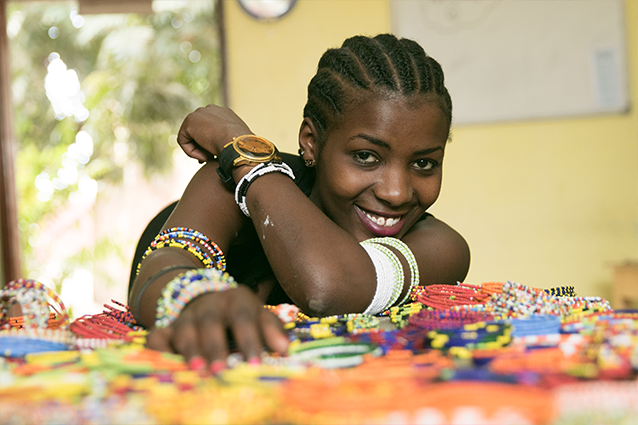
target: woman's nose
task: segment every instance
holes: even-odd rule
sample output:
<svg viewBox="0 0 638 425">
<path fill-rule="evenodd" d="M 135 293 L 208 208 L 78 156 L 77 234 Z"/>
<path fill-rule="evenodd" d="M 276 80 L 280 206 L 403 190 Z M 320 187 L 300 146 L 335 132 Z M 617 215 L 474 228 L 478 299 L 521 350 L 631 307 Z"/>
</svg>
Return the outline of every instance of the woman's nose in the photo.
<svg viewBox="0 0 638 425">
<path fill-rule="evenodd" d="M 407 203 L 413 199 L 414 193 L 410 175 L 408 171 L 400 168 L 402 167 L 393 167 L 385 166 L 383 172 L 379 174 L 379 179 L 375 185 L 375 192 L 376 197 L 392 207 L 398 207 Z"/>
</svg>

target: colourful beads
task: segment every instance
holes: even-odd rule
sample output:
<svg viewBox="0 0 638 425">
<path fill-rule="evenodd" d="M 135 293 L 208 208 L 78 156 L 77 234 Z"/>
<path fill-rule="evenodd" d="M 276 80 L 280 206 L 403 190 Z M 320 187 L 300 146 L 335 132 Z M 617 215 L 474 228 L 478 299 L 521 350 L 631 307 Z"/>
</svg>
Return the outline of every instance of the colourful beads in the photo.
<svg viewBox="0 0 638 425">
<path fill-rule="evenodd" d="M 192 229 L 183 227 L 176 227 L 167 229 L 158 234 L 142 256 L 142 259 L 135 269 L 138 275 L 143 261 L 152 251 L 166 247 L 173 247 L 185 249 L 199 259 L 206 268 L 214 268 L 224 271 L 226 268 L 225 258 L 220 248 L 212 241 L 207 237 L 201 233 Z"/>
<path fill-rule="evenodd" d="M 5 288 L 0 291 L 0 324 L 2 328 L 6 328 L 10 327 L 8 312 L 9 309 L 8 302 L 15 299 L 20 305 L 24 319 L 23 324 L 24 327 L 38 328 L 46 328 L 50 315 L 49 306 L 55 310 L 60 317 L 59 327 L 66 328 L 69 322 L 68 313 L 64 304 L 60 297 L 49 287 L 41 283 L 31 279 L 17 279 L 8 283 Z M 57 310 L 53 305 L 49 304 L 48 299 L 56 303 L 58 307 Z"/>
<path fill-rule="evenodd" d="M 447 309 L 454 306 L 463 305 L 482 304 L 490 297 L 479 290 L 473 287 L 461 284 L 456 285 L 432 285 L 426 286 L 419 290 L 418 294 L 415 295 L 415 299 L 427 306 L 437 309 Z"/>
<path fill-rule="evenodd" d="M 576 295 L 574 286 L 561 286 L 559 287 L 555 287 L 543 290 L 547 293 L 553 296 L 562 296 L 575 297 Z"/>
<path fill-rule="evenodd" d="M 182 273 L 171 280 L 163 290 L 157 304 L 155 327 L 162 328 L 169 326 L 174 320 L 175 321 L 185 306 L 189 302 L 198 296 L 210 292 L 217 292 L 237 287 L 237 283 L 229 274 L 216 269 L 197 269 Z"/>
</svg>

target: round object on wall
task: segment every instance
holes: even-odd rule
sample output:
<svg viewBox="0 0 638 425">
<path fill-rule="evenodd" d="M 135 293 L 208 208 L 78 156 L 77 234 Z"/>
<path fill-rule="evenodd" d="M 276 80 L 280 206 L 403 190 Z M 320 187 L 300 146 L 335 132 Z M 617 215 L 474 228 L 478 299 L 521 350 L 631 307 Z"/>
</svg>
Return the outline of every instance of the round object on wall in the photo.
<svg viewBox="0 0 638 425">
<path fill-rule="evenodd" d="M 297 0 L 238 0 L 239 3 L 243 10 L 256 19 L 267 21 L 275 20 L 279 19 L 288 13 L 293 7 L 296 4 Z"/>
</svg>

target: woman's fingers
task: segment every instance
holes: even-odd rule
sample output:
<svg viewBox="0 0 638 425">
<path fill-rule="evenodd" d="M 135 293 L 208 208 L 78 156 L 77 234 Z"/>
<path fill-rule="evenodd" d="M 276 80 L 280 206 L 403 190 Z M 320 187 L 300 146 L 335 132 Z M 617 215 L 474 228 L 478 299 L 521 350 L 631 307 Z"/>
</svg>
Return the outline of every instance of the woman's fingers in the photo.
<svg viewBox="0 0 638 425">
<path fill-rule="evenodd" d="M 172 328 L 153 328 L 149 333 L 147 337 L 147 347 L 158 351 L 167 352 L 173 352 L 170 341 L 172 333 Z"/>
<path fill-rule="evenodd" d="M 220 368 L 225 366 L 229 352 L 227 338 L 226 325 L 216 317 L 204 320 L 200 325 L 199 332 L 200 344 L 203 356 L 210 366 L 212 371 L 217 372 Z"/>
<path fill-rule="evenodd" d="M 184 121 L 181 126 L 177 136 L 177 140 L 178 144 L 187 155 L 202 162 L 212 159 L 213 155 L 200 146 L 191 134 L 190 126 L 192 125 L 188 116 Z"/>
<path fill-rule="evenodd" d="M 224 368 L 229 352 L 228 332 L 229 330 L 239 351 L 247 362 L 258 360 L 264 347 L 279 353 L 286 353 L 289 342 L 281 321 L 276 315 L 264 308 L 260 300 L 249 290 L 244 287 L 240 287 L 222 292 L 205 294 L 196 298 L 183 310 L 179 318 L 168 328 L 153 329 L 149 334 L 147 340 L 148 347 L 156 350 L 180 353 L 193 369 L 200 370 L 208 365 L 214 373 Z"/>
<path fill-rule="evenodd" d="M 264 309 L 261 314 L 262 318 L 261 321 L 262 325 L 263 338 L 267 347 L 272 351 L 283 354 L 287 352 L 289 344 L 289 340 L 283 326 L 283 323 L 277 315 L 268 310 Z"/>
<path fill-rule="evenodd" d="M 173 334 L 171 344 L 177 353 L 181 353 L 186 362 L 190 363 L 193 358 L 198 357 L 202 357 L 202 353 L 200 352 L 199 335 L 196 325 L 193 321 L 188 320 L 188 321 L 183 320 L 181 321 L 177 321 L 173 326 Z"/>
<path fill-rule="evenodd" d="M 260 328 L 262 324 L 258 323 L 259 314 L 254 312 L 249 313 L 249 314 L 237 315 L 233 321 L 231 327 L 237 348 L 244 357 L 245 360 L 251 362 L 259 359 L 263 348 L 263 343 Z"/>
</svg>

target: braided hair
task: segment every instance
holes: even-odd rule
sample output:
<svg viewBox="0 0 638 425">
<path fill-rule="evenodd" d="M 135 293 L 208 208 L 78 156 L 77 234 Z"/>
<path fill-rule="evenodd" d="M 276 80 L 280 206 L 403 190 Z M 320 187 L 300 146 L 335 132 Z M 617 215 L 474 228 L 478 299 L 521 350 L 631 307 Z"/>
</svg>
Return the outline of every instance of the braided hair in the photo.
<svg viewBox="0 0 638 425">
<path fill-rule="evenodd" d="M 327 50 L 320 59 L 317 72 L 310 82 L 308 88 L 308 99 L 304 109 L 304 117 L 309 117 L 313 122 L 318 133 L 318 139 L 320 144 L 349 104 L 368 95 L 384 95 L 399 94 L 407 98 L 419 97 L 436 103 L 446 116 L 449 128 L 452 116 L 452 104 L 450 96 L 444 85 L 444 75 L 438 62 L 426 54 L 420 45 L 412 40 L 404 38 L 400 39 L 390 34 L 381 34 L 372 38 L 364 36 L 355 36 L 346 40 L 341 47 Z"/>
</svg>

